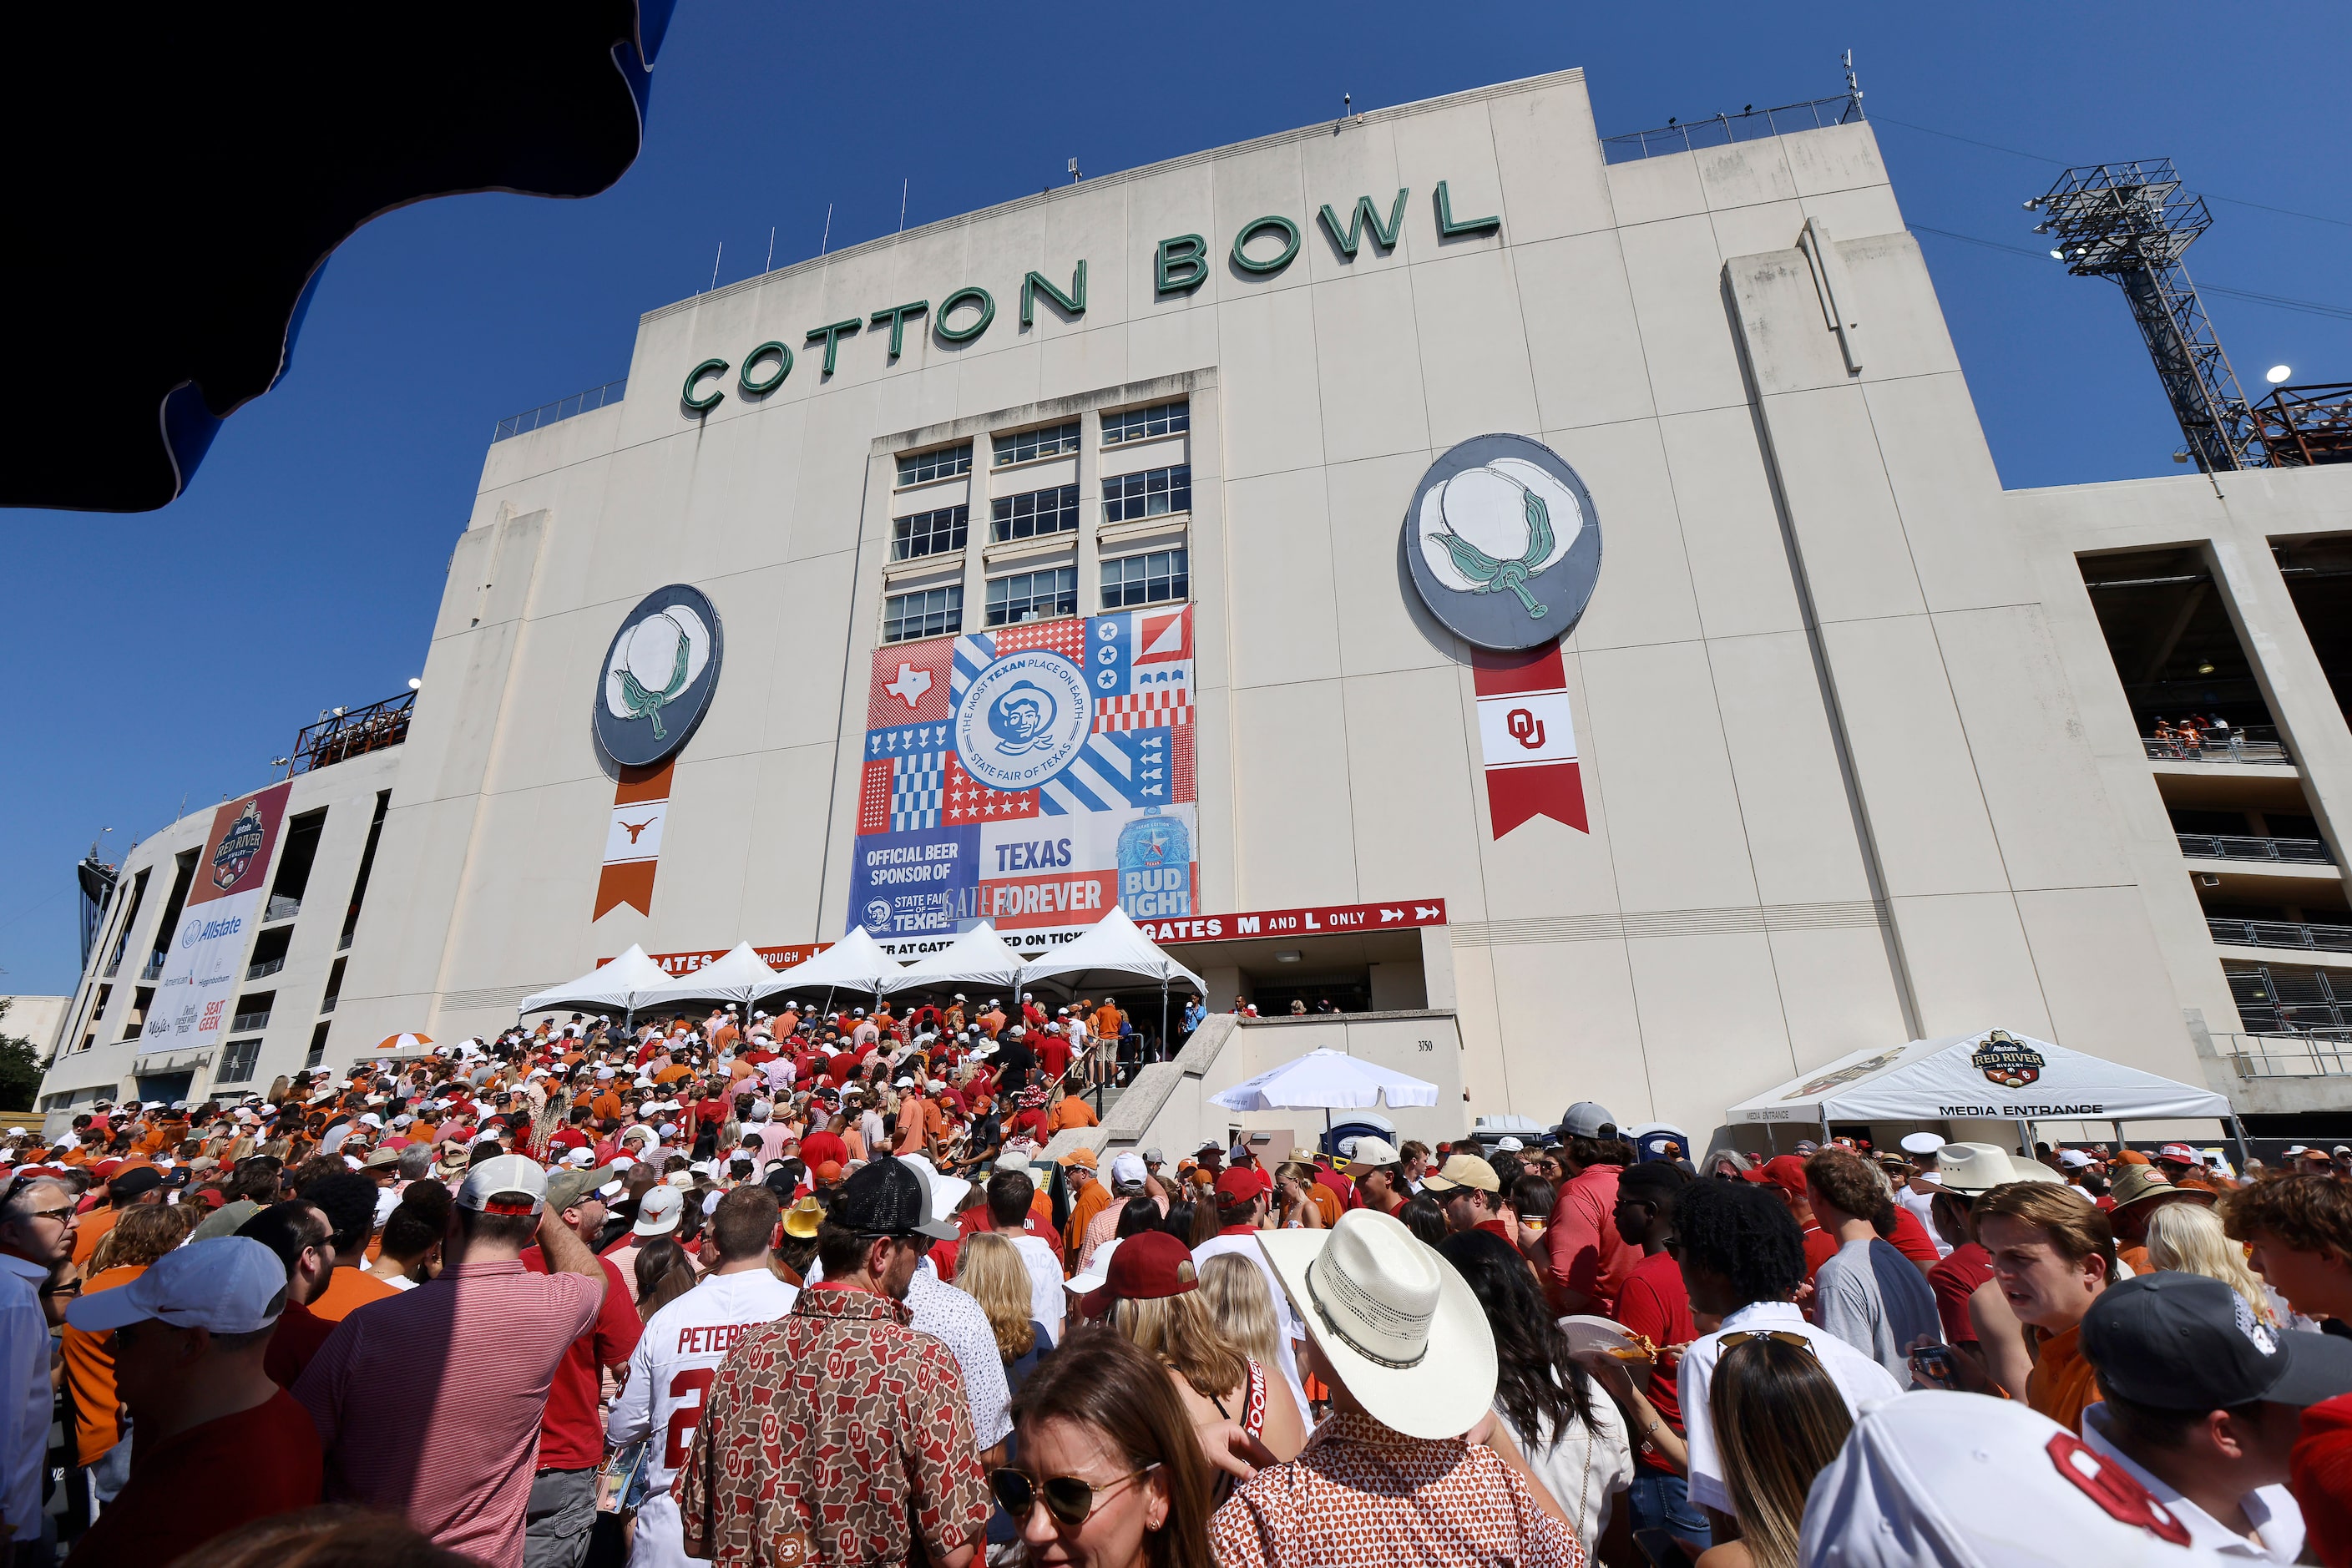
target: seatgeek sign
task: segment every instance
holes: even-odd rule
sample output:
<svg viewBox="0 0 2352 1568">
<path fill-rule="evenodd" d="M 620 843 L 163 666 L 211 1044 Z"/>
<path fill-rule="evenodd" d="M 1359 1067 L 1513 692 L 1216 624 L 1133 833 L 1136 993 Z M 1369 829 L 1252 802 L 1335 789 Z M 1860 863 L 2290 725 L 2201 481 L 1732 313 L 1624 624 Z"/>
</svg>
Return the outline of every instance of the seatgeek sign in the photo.
<svg viewBox="0 0 2352 1568">
<path fill-rule="evenodd" d="M 912 300 L 807 328 L 800 348 L 818 358 L 820 378 L 834 375 L 845 338 L 885 339 L 886 363 L 902 357 L 908 331 L 929 331 L 943 345 L 976 342 L 992 326 L 998 310 L 995 293 L 980 283 L 966 283 L 937 300 Z M 754 404 L 782 386 L 796 366 L 793 346 L 780 338 L 758 343 L 734 360 L 708 358 L 688 372 L 679 392 L 682 415 L 698 418 L 718 406 L 730 394 Z M 1328 202 L 1321 205 L 1314 223 L 1338 258 L 1352 262 L 1366 245 L 1377 253 L 1391 251 L 1402 237 L 1412 190 L 1404 186 L 1383 205 L 1369 195 L 1359 196 L 1345 221 Z M 1267 214 L 1243 224 L 1228 248 L 1227 260 L 1245 279 L 1274 279 L 1296 261 L 1307 238 L 1301 225 L 1287 215 Z M 1191 295 L 1207 280 L 1213 261 L 1208 241 L 1198 233 L 1162 237 L 1152 250 L 1151 280 L 1155 300 Z M 1087 308 L 1087 261 L 1078 258 L 1066 282 L 1035 270 L 1026 271 L 1017 288 L 1019 324 L 1033 326 L 1041 297 L 1066 320 L 1082 319 Z M 1501 226 L 1500 216 L 1457 216 L 1448 181 L 1439 180 L 1431 194 L 1428 216 L 1435 240 L 1494 234 Z"/>
</svg>

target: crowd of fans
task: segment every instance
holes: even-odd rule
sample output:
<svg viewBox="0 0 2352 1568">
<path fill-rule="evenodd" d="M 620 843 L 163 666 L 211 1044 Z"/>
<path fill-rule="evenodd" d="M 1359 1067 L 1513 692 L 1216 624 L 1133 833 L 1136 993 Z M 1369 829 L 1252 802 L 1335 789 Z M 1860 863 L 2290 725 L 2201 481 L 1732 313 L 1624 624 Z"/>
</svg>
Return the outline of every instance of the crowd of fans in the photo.
<svg viewBox="0 0 2352 1568">
<path fill-rule="evenodd" d="M 0 1200 L 0 1510 L 18 1565 L 359 1568 L 1070 1563 L 1103 1568 L 1406 1563 L 1758 1567 L 2352 1560 L 2352 1149 L 2294 1151 L 2286 1169 L 2231 1178 L 2186 1146 L 2010 1151 L 1916 1133 L 1884 1153 L 1849 1138 L 1768 1158 L 1625 1137 L 1603 1106 L 1573 1104 L 1547 1136 L 1396 1145 L 1373 1135 L 1265 1163 L 1245 1142 L 1099 1154 L 1083 1088 L 1118 1054 L 1119 1010 L 954 1000 L 908 1015 L 718 1012 L 629 1029 L 583 1017 L 199 1105 L 95 1105 L 53 1142 L 20 1134 Z"/>
</svg>

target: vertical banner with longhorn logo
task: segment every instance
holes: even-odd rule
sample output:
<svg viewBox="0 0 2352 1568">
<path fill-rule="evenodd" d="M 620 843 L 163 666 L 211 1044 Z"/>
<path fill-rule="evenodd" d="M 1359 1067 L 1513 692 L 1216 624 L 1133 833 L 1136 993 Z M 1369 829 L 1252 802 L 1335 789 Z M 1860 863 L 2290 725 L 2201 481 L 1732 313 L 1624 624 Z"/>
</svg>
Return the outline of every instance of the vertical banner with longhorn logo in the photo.
<svg viewBox="0 0 2352 1568">
<path fill-rule="evenodd" d="M 618 765 L 618 783 L 607 829 L 592 921 L 624 903 L 648 916 L 677 756 L 711 705 L 723 658 L 723 631 L 716 607 L 701 591 L 683 584 L 660 588 L 639 602 L 624 618 L 604 657 L 593 710 L 594 732 L 601 750 Z"/>
<path fill-rule="evenodd" d="M 674 770 L 672 761 L 649 768 L 624 767 L 616 791 L 592 920 L 600 919 L 613 908 L 625 903 L 648 916 Z"/>
<path fill-rule="evenodd" d="M 1590 831 L 1580 782 L 1571 712 L 1559 643 L 1513 654 L 1477 650 L 1474 656 L 1474 681 L 1493 837 L 1498 839 L 1534 816 L 1545 816 L 1580 831 Z"/>
<path fill-rule="evenodd" d="M 163 938 L 171 944 L 139 1045 L 139 1054 L 211 1047 L 219 1041 L 231 1020 L 230 1009 L 243 970 L 243 959 L 258 916 L 285 805 L 291 783 L 276 785 L 219 807 L 196 868 L 178 927 Z"/>
</svg>

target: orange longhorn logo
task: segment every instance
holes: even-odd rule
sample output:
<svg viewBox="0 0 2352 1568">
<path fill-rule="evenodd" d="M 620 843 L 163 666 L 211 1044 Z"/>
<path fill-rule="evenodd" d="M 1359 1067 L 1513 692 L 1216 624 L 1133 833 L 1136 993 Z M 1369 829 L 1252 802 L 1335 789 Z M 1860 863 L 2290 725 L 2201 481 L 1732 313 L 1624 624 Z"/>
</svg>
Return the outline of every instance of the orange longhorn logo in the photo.
<svg viewBox="0 0 2352 1568">
<path fill-rule="evenodd" d="M 642 822 L 634 824 L 624 821 L 616 824 L 627 831 L 633 847 L 638 840 L 639 835 L 646 828 L 655 825 L 659 819 L 658 816 Z"/>
</svg>

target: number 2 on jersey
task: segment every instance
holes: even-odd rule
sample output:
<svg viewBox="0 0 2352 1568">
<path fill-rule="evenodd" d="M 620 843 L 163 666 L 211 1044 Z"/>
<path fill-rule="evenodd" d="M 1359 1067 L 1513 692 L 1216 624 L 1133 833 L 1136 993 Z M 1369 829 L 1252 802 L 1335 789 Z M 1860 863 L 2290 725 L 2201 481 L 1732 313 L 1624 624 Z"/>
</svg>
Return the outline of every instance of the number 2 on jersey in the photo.
<svg viewBox="0 0 2352 1568">
<path fill-rule="evenodd" d="M 692 1403 L 681 1403 L 673 1412 L 667 1423 L 664 1467 L 673 1471 L 682 1467 L 687 1458 L 693 1433 L 703 1411 L 705 1393 L 715 1377 L 716 1368 L 683 1369 L 672 1378 L 667 1394 L 673 1399 L 687 1400 L 690 1395 Z"/>
</svg>

